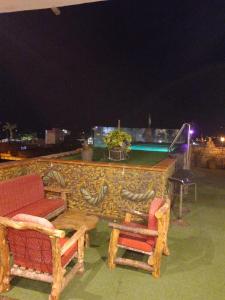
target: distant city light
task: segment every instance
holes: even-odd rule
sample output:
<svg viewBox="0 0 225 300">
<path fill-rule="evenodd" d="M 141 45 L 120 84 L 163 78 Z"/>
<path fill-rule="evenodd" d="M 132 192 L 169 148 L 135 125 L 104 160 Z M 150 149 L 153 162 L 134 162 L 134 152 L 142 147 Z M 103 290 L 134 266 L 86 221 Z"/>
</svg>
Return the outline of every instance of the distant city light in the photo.
<svg viewBox="0 0 225 300">
<path fill-rule="evenodd" d="M 93 138 L 91 137 L 89 137 L 87 141 L 89 145 L 90 144 L 93 145 Z"/>
<path fill-rule="evenodd" d="M 220 141 L 223 143 L 225 141 L 225 137 L 220 137 Z"/>
</svg>

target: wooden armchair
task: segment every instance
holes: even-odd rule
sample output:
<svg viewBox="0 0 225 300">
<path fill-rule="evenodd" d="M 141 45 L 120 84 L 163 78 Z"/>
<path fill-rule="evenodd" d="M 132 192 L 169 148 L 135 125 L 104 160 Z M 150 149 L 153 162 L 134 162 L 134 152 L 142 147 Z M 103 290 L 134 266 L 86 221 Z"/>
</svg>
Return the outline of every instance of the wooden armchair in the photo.
<svg viewBox="0 0 225 300">
<path fill-rule="evenodd" d="M 120 224 L 111 222 L 109 225 L 112 229 L 108 254 L 108 265 L 110 269 L 115 268 L 116 264 L 126 265 L 131 266 L 149 271 L 157 279 L 160 275 L 161 254 L 169 255 L 169 250 L 167 244 L 167 235 L 169 223 L 170 211 L 170 201 L 168 198 L 164 199 L 155 197 L 151 203 L 148 215 L 137 211 L 130 211 L 126 213 L 124 223 Z M 147 263 L 140 261 L 119 257 L 117 257 L 118 248 L 123 248 L 148 255 L 148 261 Z M 148 219 L 148 225 L 144 225 L 131 222 L 132 214 Z"/>
<path fill-rule="evenodd" d="M 57 230 L 48 220 L 38 217 L 23 214 L 19 214 L 11 219 L 0 216 L 0 292 L 5 292 L 9 290 L 11 277 L 15 276 L 19 276 L 35 280 L 47 282 L 52 284 L 52 289 L 48 300 L 58 300 L 61 291 L 66 287 L 69 282 L 77 272 L 82 273 L 84 270 L 83 257 L 84 259 L 84 236 L 86 228 L 83 226 L 70 238 L 65 238 L 65 232 L 61 230 Z M 71 270 L 66 275 L 66 267 L 74 257 L 77 257 L 77 262 Z M 12 260 L 9 259 L 12 255 Z"/>
</svg>

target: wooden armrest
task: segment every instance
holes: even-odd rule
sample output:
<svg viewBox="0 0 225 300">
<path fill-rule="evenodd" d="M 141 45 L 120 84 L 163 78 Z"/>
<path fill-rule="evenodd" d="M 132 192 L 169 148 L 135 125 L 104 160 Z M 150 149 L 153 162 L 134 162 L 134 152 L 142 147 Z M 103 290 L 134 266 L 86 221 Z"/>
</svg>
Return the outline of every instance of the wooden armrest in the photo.
<svg viewBox="0 0 225 300">
<path fill-rule="evenodd" d="M 121 208 L 122 211 L 130 214 L 139 216 L 146 219 L 148 218 L 148 214 L 147 214 L 143 212 L 138 211 L 133 209 L 127 209 Z"/>
<path fill-rule="evenodd" d="M 62 193 L 70 193 L 70 190 L 58 187 L 51 187 L 47 186 L 43 188 L 45 189 L 44 190 L 49 192 Z"/>
<path fill-rule="evenodd" d="M 165 213 L 169 210 L 170 210 L 170 204 L 171 206 L 170 200 L 171 199 L 167 198 L 165 203 L 155 214 L 156 218 L 158 219 L 162 218 Z"/>
<path fill-rule="evenodd" d="M 19 230 L 32 230 L 37 231 L 41 233 L 43 233 L 49 236 L 53 236 L 59 238 L 64 238 L 65 236 L 65 232 L 61 230 L 56 229 L 48 228 L 39 224 L 31 223 L 33 222 L 28 222 L 16 221 L 6 217 L 1 217 L 0 215 L 0 226 L 3 226 L 7 228 L 13 228 Z"/>
<path fill-rule="evenodd" d="M 116 223 L 110 222 L 109 225 L 111 227 L 114 229 L 117 229 L 129 232 L 141 234 L 150 236 L 154 236 L 156 237 L 158 236 L 158 232 L 154 230 L 146 229 L 148 228 L 136 227 L 131 227 L 127 225 L 124 225 Z"/>
<path fill-rule="evenodd" d="M 75 231 L 77 232 L 73 234 L 71 238 L 70 237 L 66 243 L 65 243 L 61 249 L 61 255 L 65 255 L 63 254 L 74 244 L 79 240 L 82 235 L 84 235 L 87 229 L 85 225 L 83 225 L 77 230 L 79 231 Z"/>
</svg>

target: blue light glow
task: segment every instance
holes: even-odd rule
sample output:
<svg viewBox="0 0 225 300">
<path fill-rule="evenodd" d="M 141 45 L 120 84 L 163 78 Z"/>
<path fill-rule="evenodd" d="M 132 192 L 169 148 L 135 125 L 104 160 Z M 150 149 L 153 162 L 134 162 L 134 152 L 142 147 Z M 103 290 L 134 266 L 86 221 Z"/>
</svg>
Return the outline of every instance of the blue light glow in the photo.
<svg viewBox="0 0 225 300">
<path fill-rule="evenodd" d="M 157 145 L 145 144 L 141 144 L 139 145 L 133 145 L 131 146 L 131 150 L 135 150 L 151 152 L 169 152 L 169 147 L 162 145 Z"/>
</svg>

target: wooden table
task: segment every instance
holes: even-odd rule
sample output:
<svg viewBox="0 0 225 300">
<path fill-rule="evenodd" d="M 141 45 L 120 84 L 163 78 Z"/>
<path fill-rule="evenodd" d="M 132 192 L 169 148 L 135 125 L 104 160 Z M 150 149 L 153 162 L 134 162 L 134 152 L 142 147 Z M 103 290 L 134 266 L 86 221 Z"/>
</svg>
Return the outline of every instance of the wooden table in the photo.
<svg viewBox="0 0 225 300">
<path fill-rule="evenodd" d="M 95 228 L 99 220 L 100 219 L 96 216 L 92 215 L 88 215 L 88 214 L 77 209 L 70 209 L 72 210 L 67 210 L 67 211 L 60 215 L 52 222 L 56 229 L 67 229 L 78 230 L 82 225 L 86 225 L 87 231 L 85 235 L 85 243 L 86 247 L 89 246 L 89 238 L 88 231 L 89 231 Z"/>
</svg>

